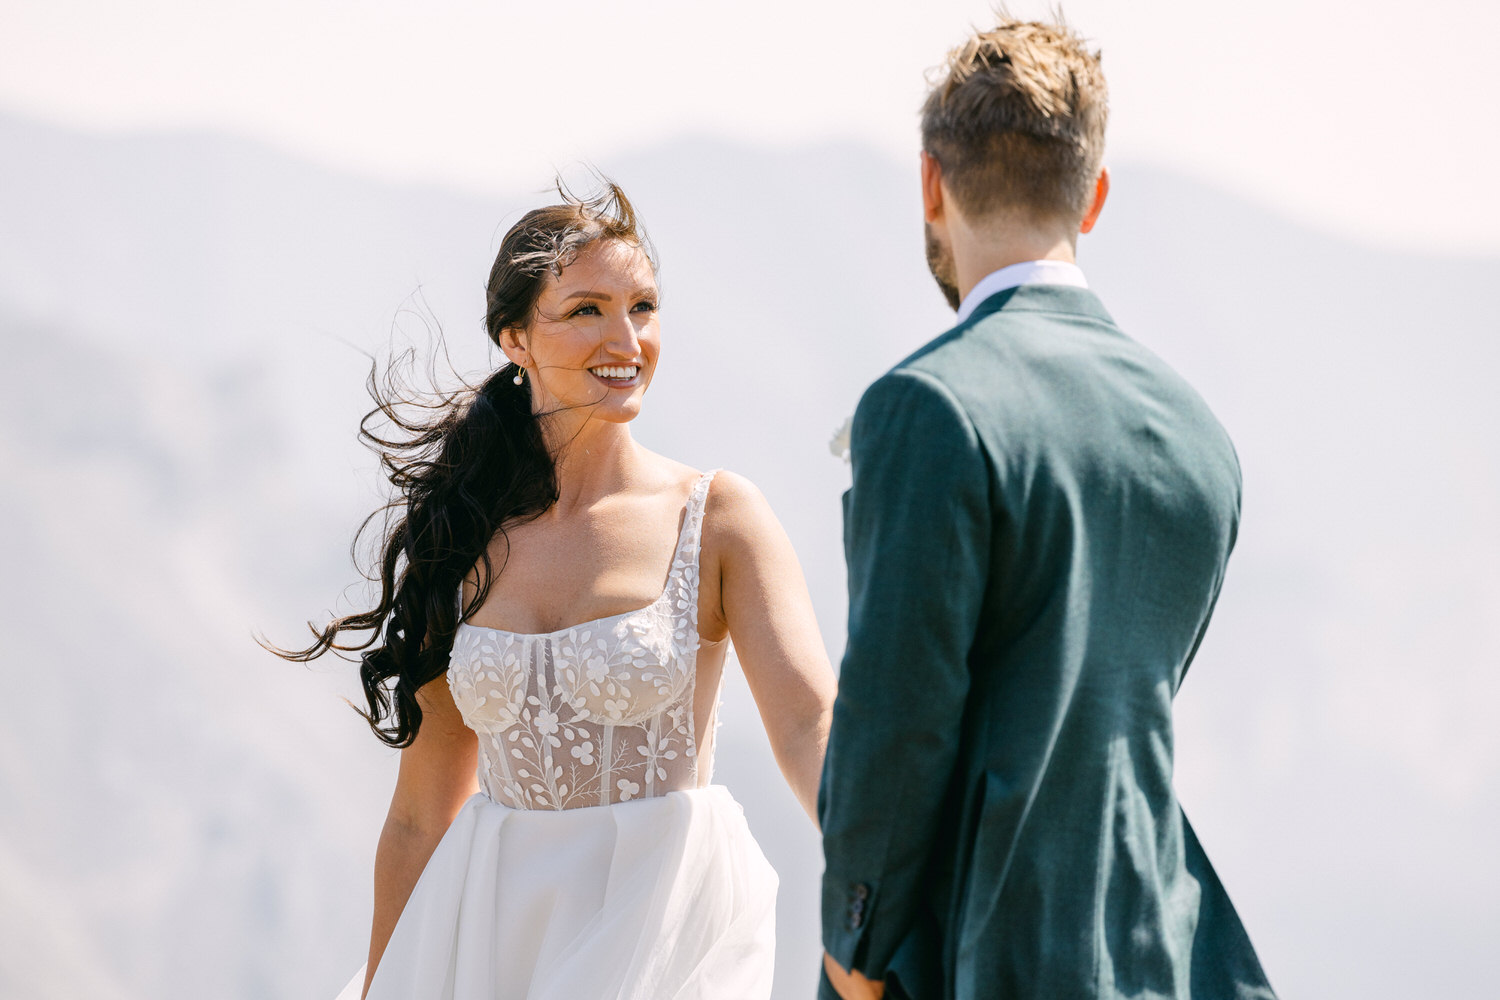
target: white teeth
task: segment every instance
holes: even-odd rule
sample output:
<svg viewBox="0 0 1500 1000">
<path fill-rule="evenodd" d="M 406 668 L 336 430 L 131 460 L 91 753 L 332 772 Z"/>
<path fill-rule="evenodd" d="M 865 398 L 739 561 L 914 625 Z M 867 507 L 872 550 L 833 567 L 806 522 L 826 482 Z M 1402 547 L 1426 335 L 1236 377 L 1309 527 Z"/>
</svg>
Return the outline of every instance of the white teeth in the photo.
<svg viewBox="0 0 1500 1000">
<path fill-rule="evenodd" d="M 639 370 L 639 366 L 601 366 L 590 369 L 595 374 L 604 378 L 627 380 L 635 377 Z"/>
</svg>

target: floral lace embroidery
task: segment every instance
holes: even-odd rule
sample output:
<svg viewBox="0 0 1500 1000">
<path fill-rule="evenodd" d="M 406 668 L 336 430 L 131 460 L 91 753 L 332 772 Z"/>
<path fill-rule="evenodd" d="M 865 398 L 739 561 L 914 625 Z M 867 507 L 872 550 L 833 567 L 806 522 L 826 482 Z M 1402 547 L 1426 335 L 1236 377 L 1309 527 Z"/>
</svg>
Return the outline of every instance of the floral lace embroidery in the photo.
<svg viewBox="0 0 1500 1000">
<path fill-rule="evenodd" d="M 447 676 L 450 689 L 466 723 L 478 734 L 481 754 L 478 777 L 488 796 L 499 803 L 525 809 L 564 809 L 615 803 L 697 786 L 699 776 L 693 703 L 698 645 L 698 564 L 704 503 L 714 471 L 701 476 L 690 494 L 666 586 L 655 602 L 644 608 L 550 633 L 530 635 L 460 623 L 454 643 Z"/>
</svg>

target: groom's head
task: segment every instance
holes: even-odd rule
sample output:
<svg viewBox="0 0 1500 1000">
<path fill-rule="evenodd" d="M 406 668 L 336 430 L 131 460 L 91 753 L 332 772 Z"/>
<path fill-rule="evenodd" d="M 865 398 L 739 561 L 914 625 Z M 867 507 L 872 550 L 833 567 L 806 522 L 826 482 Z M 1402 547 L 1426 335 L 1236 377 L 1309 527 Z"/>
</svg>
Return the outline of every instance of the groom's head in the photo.
<svg viewBox="0 0 1500 1000">
<path fill-rule="evenodd" d="M 922 110 L 922 137 L 929 265 L 952 306 L 958 308 L 958 281 L 953 258 L 955 238 L 1010 240 L 1020 247 L 1062 237 L 1071 245 L 1079 231 L 1089 231 L 1107 188 L 1107 175 L 1101 175 L 1108 96 L 1098 52 L 1091 52 L 1067 25 L 1005 20 L 991 30 L 978 33 L 950 52 L 938 71 Z"/>
</svg>

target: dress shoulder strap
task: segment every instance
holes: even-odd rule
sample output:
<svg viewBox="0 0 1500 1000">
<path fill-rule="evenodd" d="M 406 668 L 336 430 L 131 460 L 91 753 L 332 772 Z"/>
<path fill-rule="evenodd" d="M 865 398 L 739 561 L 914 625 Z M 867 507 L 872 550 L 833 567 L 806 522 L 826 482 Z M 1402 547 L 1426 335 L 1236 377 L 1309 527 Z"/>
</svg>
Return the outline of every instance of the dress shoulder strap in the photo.
<svg viewBox="0 0 1500 1000">
<path fill-rule="evenodd" d="M 702 527 L 709 487 L 719 469 L 714 469 L 703 474 L 694 485 L 689 495 L 685 509 L 684 521 L 673 563 L 673 573 L 688 572 L 695 585 L 701 544 Z"/>
</svg>

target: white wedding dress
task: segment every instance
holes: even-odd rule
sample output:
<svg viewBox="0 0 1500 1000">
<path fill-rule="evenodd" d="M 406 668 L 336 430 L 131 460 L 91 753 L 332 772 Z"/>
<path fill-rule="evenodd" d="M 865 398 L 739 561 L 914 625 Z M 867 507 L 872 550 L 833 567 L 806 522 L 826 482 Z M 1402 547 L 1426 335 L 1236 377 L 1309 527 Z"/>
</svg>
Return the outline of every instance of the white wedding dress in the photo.
<svg viewBox="0 0 1500 1000">
<path fill-rule="evenodd" d="M 690 493 L 665 590 L 649 607 L 545 634 L 520 634 L 460 623 L 446 674 L 455 702 L 479 739 L 481 791 L 466 802 L 433 853 L 402 912 L 371 983 L 368 1000 L 744 1000 L 770 997 L 774 951 L 774 906 L 778 882 L 726 787 L 710 783 L 720 685 L 697 687 L 698 664 L 722 665 L 728 642 L 702 643 L 697 628 L 699 542 L 711 471 L 699 479 Z M 362 966 L 336 1000 L 358 1000 L 366 971 Z"/>
</svg>

